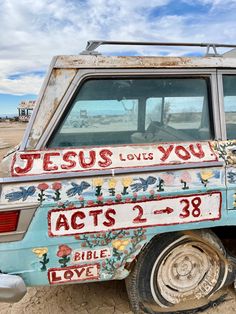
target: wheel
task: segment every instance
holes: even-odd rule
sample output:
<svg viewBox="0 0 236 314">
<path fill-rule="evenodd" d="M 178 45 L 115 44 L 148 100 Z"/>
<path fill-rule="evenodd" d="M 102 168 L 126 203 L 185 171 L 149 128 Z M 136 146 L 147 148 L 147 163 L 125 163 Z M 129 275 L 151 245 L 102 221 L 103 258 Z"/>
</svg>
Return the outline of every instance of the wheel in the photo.
<svg viewBox="0 0 236 314">
<path fill-rule="evenodd" d="M 226 263 L 224 247 L 216 236 L 210 231 L 197 231 L 193 232 L 185 233 L 180 232 L 160 235 L 154 238 L 141 253 L 133 270 L 126 280 L 127 291 L 133 312 L 138 313 L 194 313 L 192 309 L 197 309 L 208 306 L 206 305 L 222 297 L 222 291 L 218 292 L 227 280 L 228 276 L 228 268 Z"/>
</svg>

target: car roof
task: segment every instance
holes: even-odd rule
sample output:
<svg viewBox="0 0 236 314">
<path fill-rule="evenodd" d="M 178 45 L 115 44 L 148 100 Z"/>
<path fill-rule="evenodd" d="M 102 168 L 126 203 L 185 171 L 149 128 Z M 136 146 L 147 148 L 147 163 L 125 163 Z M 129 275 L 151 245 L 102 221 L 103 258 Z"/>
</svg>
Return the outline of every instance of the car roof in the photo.
<svg viewBox="0 0 236 314">
<path fill-rule="evenodd" d="M 120 68 L 173 68 L 236 68 L 236 57 L 226 57 L 222 56 L 206 57 L 176 57 L 134 56 L 112 56 L 90 55 L 80 55 L 70 56 L 60 55 L 55 58 L 54 68 L 66 69 L 70 69 L 107 68 L 113 68 L 111 69 Z"/>
</svg>

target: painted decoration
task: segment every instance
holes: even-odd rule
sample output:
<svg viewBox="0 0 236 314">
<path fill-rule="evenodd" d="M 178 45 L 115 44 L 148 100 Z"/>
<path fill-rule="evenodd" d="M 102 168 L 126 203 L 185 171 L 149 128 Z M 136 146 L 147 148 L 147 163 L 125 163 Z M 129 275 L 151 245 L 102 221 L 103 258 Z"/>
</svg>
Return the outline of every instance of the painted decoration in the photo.
<svg viewBox="0 0 236 314">
<path fill-rule="evenodd" d="M 56 284 L 72 282 L 94 280 L 98 280 L 99 276 L 100 264 L 92 264 L 88 265 L 84 264 L 86 265 L 67 266 L 69 267 L 61 268 L 52 268 L 48 270 L 48 279 L 50 284 Z"/>
<path fill-rule="evenodd" d="M 60 209 L 52 210 L 48 212 L 49 233 L 50 237 L 57 236 L 74 235 L 84 233 L 97 232 L 127 228 L 135 228 L 139 227 L 171 225 L 209 220 L 218 220 L 221 216 L 221 192 L 212 192 L 202 194 L 168 197 L 146 201 L 133 203 L 117 204 L 94 206 L 82 208 Z"/>
<path fill-rule="evenodd" d="M 197 191 L 206 191 L 210 188 L 216 190 L 224 187 L 225 177 L 224 168 L 206 168 L 160 172 L 139 173 L 128 176 L 117 175 L 116 177 L 108 176 L 89 178 L 82 180 L 78 178 L 71 179 L 63 179 L 62 181 L 33 183 L 23 186 L 22 184 L 6 185 L 3 186 L 2 202 L 4 198 L 9 202 L 29 202 L 52 203 L 59 207 L 68 207 L 70 203 L 77 203 L 73 206 L 78 208 L 78 202 L 83 207 L 99 204 L 109 204 L 113 202 L 119 203 L 148 199 L 154 199 L 160 196 L 161 192 L 166 192 L 174 194 L 187 190 L 193 193 Z M 232 171 L 232 173 L 228 171 L 228 176 L 232 182 L 236 177 Z"/>
<path fill-rule="evenodd" d="M 64 244 L 61 245 L 60 244 L 57 252 L 57 255 L 60 259 L 58 261 L 61 265 L 61 267 L 66 267 L 68 262 L 70 262 L 70 255 L 72 251 L 72 249 L 68 246 Z"/>
<path fill-rule="evenodd" d="M 39 262 L 41 265 L 40 269 L 41 271 L 45 271 L 47 270 L 47 266 L 46 266 L 49 262 L 49 258 L 47 256 L 48 252 L 48 248 L 46 247 L 41 247 L 37 248 L 33 248 L 32 251 L 40 260 Z"/>
<path fill-rule="evenodd" d="M 204 143 L 167 144 L 153 145 L 136 145 L 109 147 L 102 147 L 78 149 L 51 150 L 24 152 L 16 152 L 12 166 L 12 176 L 36 175 L 50 173 L 59 173 L 72 171 L 79 172 L 91 170 L 95 170 L 123 168 L 128 168 L 186 163 L 193 163 L 217 161 L 217 157 L 211 147 L 209 142 Z"/>
<path fill-rule="evenodd" d="M 91 261 L 102 260 L 109 258 L 112 256 L 112 252 L 110 248 L 108 247 L 106 248 L 104 248 L 92 250 L 83 250 L 85 251 L 79 250 L 74 250 L 72 253 L 72 261 L 76 263 L 81 262 Z"/>
</svg>

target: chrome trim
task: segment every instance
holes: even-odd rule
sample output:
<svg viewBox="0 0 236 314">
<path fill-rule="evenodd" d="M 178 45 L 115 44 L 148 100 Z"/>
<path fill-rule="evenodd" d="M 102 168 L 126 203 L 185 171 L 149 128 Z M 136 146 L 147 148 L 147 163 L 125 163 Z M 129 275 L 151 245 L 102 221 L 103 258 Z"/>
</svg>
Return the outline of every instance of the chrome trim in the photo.
<svg viewBox="0 0 236 314">
<path fill-rule="evenodd" d="M 222 126 L 220 113 L 219 106 L 218 89 L 217 78 L 217 74 L 215 70 L 215 73 L 211 75 L 211 93 L 212 99 L 211 97 L 212 103 L 213 120 L 213 124 L 215 140 L 222 140 Z"/>
<path fill-rule="evenodd" d="M 18 204 L 1 204 L 0 207 L 0 212 L 5 211 L 20 210 L 20 215 L 18 223 L 17 230 L 12 232 L 2 233 L 0 233 L 0 243 L 5 242 L 17 241 L 22 240 L 30 224 L 34 214 L 37 208 L 39 207 L 40 203 L 36 203 L 26 204 L 20 203 Z"/>
<path fill-rule="evenodd" d="M 1 184 L 14 183 L 18 183 L 51 180 L 63 179 L 76 178 L 89 177 L 109 175 L 113 176 L 122 174 L 131 173 L 137 173 L 163 171 L 175 170 L 190 169 L 212 167 L 223 167 L 225 162 L 217 161 L 211 162 L 206 162 L 183 164 L 184 163 L 172 165 L 151 166 L 127 168 L 123 168 L 102 170 L 91 170 L 80 172 L 70 172 L 49 174 L 45 174 L 28 176 L 16 177 L 0 178 L 0 188 Z"/>
<path fill-rule="evenodd" d="M 12 303 L 20 301 L 24 296 L 26 294 L 27 290 L 26 286 L 23 280 L 20 276 L 16 275 L 4 274 L 0 274 L 0 302 L 5 302 Z"/>
<path fill-rule="evenodd" d="M 218 56 L 218 54 L 216 50 L 216 48 L 220 47 L 229 48 L 236 48 L 236 45 L 230 44 L 206 43 L 208 42 L 203 43 L 175 42 L 158 42 L 152 41 L 154 42 L 144 41 L 121 41 L 101 40 L 88 40 L 87 43 L 86 47 L 82 54 L 88 54 L 88 55 L 95 51 L 96 49 L 102 45 L 124 45 L 153 46 L 167 46 L 167 47 L 171 46 L 192 47 L 206 47 L 207 51 L 206 55 L 208 55 L 209 49 L 212 48 L 216 56 Z"/>
<path fill-rule="evenodd" d="M 222 80 L 223 75 L 236 75 L 236 70 L 230 70 L 226 69 L 228 70 L 217 70 L 218 84 L 219 105 L 220 111 L 221 120 L 222 130 L 222 140 L 227 140 L 226 123 L 225 117 L 224 102 L 223 82 L 223 78 Z"/>
<path fill-rule="evenodd" d="M 222 131 L 222 140 L 227 140 L 226 124 L 224 106 L 224 101 L 223 84 L 222 76 L 219 72 L 217 78 L 218 90 L 219 104 L 220 116 L 221 120 L 220 120 Z"/>
<path fill-rule="evenodd" d="M 55 112 L 45 131 L 41 137 L 36 145 L 35 149 L 39 150 L 45 147 L 51 135 L 69 104 L 70 101 L 77 89 L 84 79 L 97 77 L 99 78 L 111 76 L 113 77 L 130 76 L 143 76 L 141 77 L 150 76 L 163 76 L 167 75 L 176 77 L 184 75 L 189 76 L 195 76 L 199 77 L 202 76 L 206 76 L 210 78 L 211 84 L 211 89 L 215 90 L 215 83 L 213 82 L 216 75 L 216 70 L 196 69 L 180 69 L 170 70 L 156 69 L 146 70 L 140 69 L 136 70 L 132 69 L 129 70 L 125 69 L 118 70 L 110 69 L 91 69 L 87 70 L 86 69 L 82 70 L 79 70 L 72 81 L 63 98 L 59 106 Z M 215 109 L 216 105 L 214 102 L 215 100 L 213 96 L 213 90 L 211 92 L 212 98 L 213 114 L 216 114 L 217 110 Z M 215 129 L 217 138 L 221 138 L 219 131 L 215 126 Z M 213 118 L 214 122 L 218 124 L 219 118 L 218 114 L 217 116 Z"/>
</svg>

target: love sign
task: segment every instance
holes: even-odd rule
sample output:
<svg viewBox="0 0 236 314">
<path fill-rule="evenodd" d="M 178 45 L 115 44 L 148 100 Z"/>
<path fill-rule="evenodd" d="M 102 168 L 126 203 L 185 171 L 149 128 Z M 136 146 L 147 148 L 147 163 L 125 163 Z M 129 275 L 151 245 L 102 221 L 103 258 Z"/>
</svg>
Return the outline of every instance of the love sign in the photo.
<svg viewBox="0 0 236 314">
<path fill-rule="evenodd" d="M 12 167 L 12 176 L 20 176 L 70 172 L 68 171 L 78 172 L 82 172 L 90 170 L 99 170 L 123 168 L 132 168 L 150 166 L 166 165 L 186 163 L 212 162 L 218 160 L 209 143 L 205 142 L 203 143 L 166 144 L 156 145 L 135 145 L 108 147 L 101 147 L 77 149 L 49 150 L 25 152 L 16 152 Z"/>
</svg>

